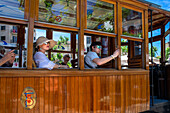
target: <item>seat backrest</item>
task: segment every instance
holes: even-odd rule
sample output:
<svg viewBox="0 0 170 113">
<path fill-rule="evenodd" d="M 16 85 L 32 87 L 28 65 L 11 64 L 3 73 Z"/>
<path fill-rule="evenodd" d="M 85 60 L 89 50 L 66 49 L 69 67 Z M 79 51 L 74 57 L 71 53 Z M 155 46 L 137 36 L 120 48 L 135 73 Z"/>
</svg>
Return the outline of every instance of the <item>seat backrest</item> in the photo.
<svg viewBox="0 0 170 113">
<path fill-rule="evenodd" d="M 71 63 L 73 68 L 77 68 L 78 66 L 78 59 L 74 59 L 70 61 L 72 62 Z"/>
</svg>

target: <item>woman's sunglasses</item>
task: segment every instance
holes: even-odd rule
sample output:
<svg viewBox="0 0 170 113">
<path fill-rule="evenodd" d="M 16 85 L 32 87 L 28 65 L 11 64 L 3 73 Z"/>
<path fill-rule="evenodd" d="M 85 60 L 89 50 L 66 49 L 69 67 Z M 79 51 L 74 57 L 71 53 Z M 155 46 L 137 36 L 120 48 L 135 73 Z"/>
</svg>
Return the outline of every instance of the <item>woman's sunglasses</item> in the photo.
<svg viewBox="0 0 170 113">
<path fill-rule="evenodd" d="M 50 42 L 44 42 L 43 44 L 48 45 L 46 44 L 50 44 Z"/>
</svg>

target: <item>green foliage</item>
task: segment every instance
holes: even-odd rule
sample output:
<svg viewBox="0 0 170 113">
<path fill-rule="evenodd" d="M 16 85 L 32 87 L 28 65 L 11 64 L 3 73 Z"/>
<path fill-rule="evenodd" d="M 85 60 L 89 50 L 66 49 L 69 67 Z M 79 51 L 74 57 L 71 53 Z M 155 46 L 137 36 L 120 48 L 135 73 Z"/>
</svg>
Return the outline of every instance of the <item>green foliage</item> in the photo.
<svg viewBox="0 0 170 113">
<path fill-rule="evenodd" d="M 158 51 L 157 47 L 153 46 L 152 50 L 153 51 L 152 56 L 152 57 L 156 57 L 156 52 Z M 149 51 L 149 56 L 151 56 L 151 47 Z"/>
<path fill-rule="evenodd" d="M 57 42 L 57 46 L 56 44 L 53 48 L 53 50 L 60 50 L 60 51 L 64 50 L 64 45 L 66 45 L 69 39 L 68 37 L 64 36 L 64 38 L 61 36 L 60 36 L 58 41 Z M 64 57 L 63 53 L 57 53 L 56 55 L 54 54 L 51 55 L 51 61 L 55 61 L 58 60 L 57 63 L 62 63 L 63 55 Z M 69 62 L 66 64 L 70 67 L 71 67 L 71 63 Z"/>
<path fill-rule="evenodd" d="M 126 19 L 130 13 L 130 9 L 124 8 L 122 8 L 122 21 L 125 17 Z"/>
<path fill-rule="evenodd" d="M 143 33 L 134 34 L 126 32 L 123 32 L 123 36 L 124 35 L 130 36 L 137 37 L 141 38 L 142 34 Z"/>
<path fill-rule="evenodd" d="M 170 56 L 170 47 L 167 47 L 165 51 L 165 58 L 167 61 Z"/>
</svg>

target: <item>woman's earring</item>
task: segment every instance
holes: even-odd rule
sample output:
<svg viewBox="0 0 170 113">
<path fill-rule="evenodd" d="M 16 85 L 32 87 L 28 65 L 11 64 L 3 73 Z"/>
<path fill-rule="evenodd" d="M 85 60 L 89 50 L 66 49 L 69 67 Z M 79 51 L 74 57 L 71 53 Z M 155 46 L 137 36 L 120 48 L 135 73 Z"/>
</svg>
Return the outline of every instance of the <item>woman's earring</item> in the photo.
<svg viewBox="0 0 170 113">
<path fill-rule="evenodd" d="M 42 50 L 42 48 L 39 49 Z"/>
</svg>

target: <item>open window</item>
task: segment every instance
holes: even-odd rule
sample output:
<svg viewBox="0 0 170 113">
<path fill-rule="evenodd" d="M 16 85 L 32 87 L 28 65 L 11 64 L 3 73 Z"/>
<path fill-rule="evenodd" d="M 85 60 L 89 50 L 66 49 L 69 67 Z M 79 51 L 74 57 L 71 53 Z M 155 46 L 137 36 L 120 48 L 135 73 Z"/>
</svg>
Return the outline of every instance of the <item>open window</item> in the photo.
<svg viewBox="0 0 170 113">
<path fill-rule="evenodd" d="M 1 68 L 21 68 L 25 67 L 24 64 L 25 59 L 26 61 L 26 57 L 27 51 L 26 53 L 27 47 L 27 42 L 25 41 L 25 37 L 27 33 L 25 27 L 26 26 L 21 25 L 9 24 L 5 24 L 1 23 L 0 26 L 0 41 L 1 51 L 0 53 L 2 58 L 7 52 L 8 52 L 12 50 L 14 50 L 15 56 L 15 58 L 14 59 L 7 62 L 3 65 L 2 64 Z"/>
</svg>

